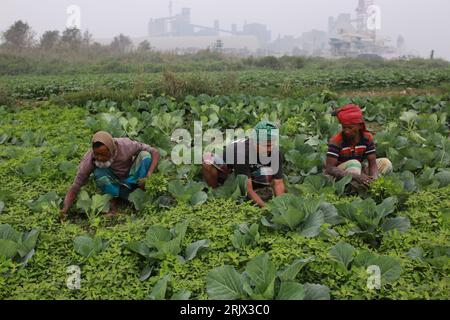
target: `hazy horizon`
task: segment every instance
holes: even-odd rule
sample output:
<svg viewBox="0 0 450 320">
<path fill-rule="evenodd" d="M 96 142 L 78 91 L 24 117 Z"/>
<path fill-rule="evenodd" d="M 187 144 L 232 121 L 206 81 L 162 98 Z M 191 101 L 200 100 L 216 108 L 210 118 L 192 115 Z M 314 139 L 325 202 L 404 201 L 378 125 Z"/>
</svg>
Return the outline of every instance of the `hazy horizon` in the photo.
<svg viewBox="0 0 450 320">
<path fill-rule="evenodd" d="M 46 30 L 64 30 L 68 16 L 66 12 L 69 5 L 78 5 L 81 9 L 81 30 L 88 30 L 97 38 L 111 38 L 121 33 L 134 38 L 147 35 L 147 25 L 150 18 L 169 16 L 169 0 L 146 1 L 142 0 L 117 0 L 113 2 L 102 0 L 94 2 L 83 0 L 42 0 L 38 2 L 29 0 L 3 0 L 0 6 L 0 33 L 4 31 L 17 20 L 26 21 L 39 36 Z M 242 1 L 232 0 L 223 1 L 215 0 L 173 0 L 173 14 L 180 12 L 183 7 L 191 7 L 192 23 L 212 27 L 214 20 L 220 20 L 220 26 L 229 30 L 232 23 L 236 23 L 240 29 L 244 23 L 256 22 L 266 24 L 272 32 L 272 40 L 278 37 L 287 35 L 298 36 L 313 29 L 327 31 L 328 16 L 336 16 L 340 13 L 350 13 L 354 16 L 358 0 L 317 0 L 313 1 L 299 0 L 246 0 Z M 447 17 L 450 12 L 450 2 L 446 0 L 374 0 L 381 9 L 381 26 L 380 35 L 390 38 L 394 46 L 398 36 L 402 35 L 405 39 L 407 49 L 427 58 L 433 48 L 436 52 L 436 56 L 450 60 L 450 39 L 446 32 L 450 29 L 450 22 Z"/>
</svg>

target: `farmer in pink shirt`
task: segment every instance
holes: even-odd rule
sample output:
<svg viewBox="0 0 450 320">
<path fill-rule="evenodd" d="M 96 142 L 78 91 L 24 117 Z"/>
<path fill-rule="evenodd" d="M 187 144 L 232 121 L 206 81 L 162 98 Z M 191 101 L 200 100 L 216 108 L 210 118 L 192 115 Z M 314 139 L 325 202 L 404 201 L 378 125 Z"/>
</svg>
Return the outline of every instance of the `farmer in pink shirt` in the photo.
<svg viewBox="0 0 450 320">
<path fill-rule="evenodd" d="M 158 150 L 146 144 L 135 141 L 128 138 L 113 138 L 109 133 L 100 131 L 93 136 L 92 143 L 92 148 L 86 153 L 79 166 L 74 182 L 68 191 L 64 201 L 64 206 L 60 213 L 62 220 L 66 216 L 82 186 L 86 184 L 90 175 L 94 175 L 96 186 L 104 193 L 113 196 L 111 203 L 109 215 L 115 215 L 119 199 L 127 200 L 130 193 L 139 187 L 143 189 L 145 185 L 145 179 L 150 177 L 157 165 L 159 158 L 159 154 Z"/>
</svg>

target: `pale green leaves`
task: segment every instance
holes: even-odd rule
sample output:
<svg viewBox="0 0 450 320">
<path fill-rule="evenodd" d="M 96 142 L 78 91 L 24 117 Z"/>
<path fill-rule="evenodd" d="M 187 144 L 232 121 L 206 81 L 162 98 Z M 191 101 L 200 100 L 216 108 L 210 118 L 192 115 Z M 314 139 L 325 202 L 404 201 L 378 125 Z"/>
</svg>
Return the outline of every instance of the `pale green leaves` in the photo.
<svg viewBox="0 0 450 320">
<path fill-rule="evenodd" d="M 107 194 L 102 195 L 96 194 L 91 197 L 90 198 L 89 194 L 84 190 L 79 193 L 77 204 L 76 202 L 77 208 L 82 210 L 85 214 L 86 213 L 89 219 L 94 218 L 101 213 L 105 213 L 109 211 L 110 203 L 112 196 Z"/>
</svg>

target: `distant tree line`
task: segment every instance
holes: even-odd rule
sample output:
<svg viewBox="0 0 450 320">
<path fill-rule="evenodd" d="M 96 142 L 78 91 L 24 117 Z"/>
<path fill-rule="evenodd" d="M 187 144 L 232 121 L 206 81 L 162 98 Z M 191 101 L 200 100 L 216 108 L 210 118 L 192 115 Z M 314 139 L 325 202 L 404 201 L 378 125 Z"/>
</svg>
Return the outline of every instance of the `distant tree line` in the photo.
<svg viewBox="0 0 450 320">
<path fill-rule="evenodd" d="M 151 44 L 146 40 L 140 43 L 137 48 L 133 48 L 133 43 L 129 36 L 121 34 L 115 37 L 111 43 L 105 46 L 93 41 L 93 35 L 87 30 L 84 32 L 76 28 L 67 28 L 61 32 L 57 30 L 51 30 L 45 31 L 39 39 L 36 38 L 36 34 L 28 23 L 18 20 L 5 31 L 1 35 L 3 42 L 0 47 L 16 51 L 20 51 L 35 48 L 46 50 L 63 50 L 75 52 L 86 49 L 96 49 L 104 48 L 119 53 L 127 53 L 135 49 L 138 51 L 151 51 Z"/>
<path fill-rule="evenodd" d="M 222 52 L 213 48 L 205 49 L 192 52 L 181 52 L 176 50 L 168 52 L 156 51 L 146 39 L 135 46 L 129 36 L 120 33 L 108 44 L 102 44 L 94 40 L 92 34 L 88 31 L 82 31 L 76 28 L 67 28 L 61 32 L 57 30 L 47 30 L 38 38 L 36 32 L 25 22 L 19 20 L 14 23 L 5 31 L 0 33 L 0 75 L 41 74 L 63 74 L 86 73 L 92 74 L 113 73 L 157 73 L 165 71 L 180 72 L 205 72 L 240 71 L 257 69 L 272 70 L 338 70 L 409 69 L 449 68 L 450 62 L 439 59 L 413 59 L 381 60 L 352 58 L 330 59 L 319 57 L 291 56 L 245 56 Z"/>
</svg>

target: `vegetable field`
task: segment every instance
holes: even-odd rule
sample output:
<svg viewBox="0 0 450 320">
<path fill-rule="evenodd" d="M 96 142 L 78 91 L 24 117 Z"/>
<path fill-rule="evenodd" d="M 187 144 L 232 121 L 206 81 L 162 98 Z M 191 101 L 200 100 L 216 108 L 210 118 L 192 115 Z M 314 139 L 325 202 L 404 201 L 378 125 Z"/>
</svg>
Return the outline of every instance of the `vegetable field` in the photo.
<svg viewBox="0 0 450 320">
<path fill-rule="evenodd" d="M 159 73 L 149 74 L 144 74 L 138 77 L 132 74 L 116 74 L 61 76 L 36 76 L 26 75 L 1 77 L 5 89 L 13 98 L 46 100 L 53 96 L 83 92 L 87 92 L 94 96 L 105 90 L 120 91 L 128 91 L 137 90 L 141 87 L 149 88 L 144 92 L 157 96 L 164 93 L 178 93 L 170 92 L 171 86 L 179 86 L 178 90 L 190 89 L 199 94 L 210 92 L 216 94 L 242 93 L 271 94 L 278 93 L 291 94 L 306 88 L 351 89 L 386 88 L 392 87 L 415 88 L 437 86 L 441 84 L 450 82 L 450 72 L 449 68 L 437 69 L 405 69 L 395 70 L 384 69 L 378 70 L 353 70 L 293 71 L 256 71 L 191 73 L 163 74 Z"/>
<path fill-rule="evenodd" d="M 59 106 L 54 100 L 42 101 L 67 91 L 79 91 L 92 85 L 91 80 L 55 81 L 8 78 L 5 83 L 16 99 L 22 99 L 20 106 L 0 106 L 0 299 L 313 299 L 449 299 L 450 184 L 449 95 L 415 95 L 396 97 L 345 98 L 325 89 L 299 98 L 236 94 L 211 96 L 206 94 L 188 95 L 179 100 L 157 92 L 128 101 L 90 99 L 83 104 Z M 286 159 L 283 166 L 288 193 L 269 202 L 267 208 L 260 209 L 247 202 L 241 178 L 231 178 L 216 190 L 208 189 L 201 178 L 200 165 L 174 165 L 169 159 L 173 145 L 170 136 L 174 129 L 183 127 L 193 132 L 193 121 L 202 121 L 204 129 L 251 128 L 263 118 L 280 124 L 280 145 Z M 147 143 L 159 149 L 162 157 L 157 170 L 147 182 L 146 191 L 136 190 L 130 197 L 130 205 L 120 207 L 120 215 L 112 218 L 104 216 L 109 199 L 96 191 L 93 181 L 84 187 L 66 222 L 60 224 L 58 217 L 63 197 L 73 181 L 80 160 L 89 147 L 92 133 L 104 129 L 116 137 L 127 137 Z M 378 157 L 388 157 L 394 165 L 394 172 L 374 182 L 365 193 L 348 195 L 348 180 L 333 181 L 322 174 L 328 139 L 341 129 L 331 112 L 334 108 L 352 102 L 363 107 L 368 127 L 375 135 Z M 322 75 L 284 78 L 282 73 L 241 75 L 239 87 L 244 91 L 252 86 L 282 89 L 283 85 L 341 88 L 412 86 L 448 81 L 448 72 L 411 72 L 405 75 L 374 74 L 368 73 L 363 76 Z M 133 87 L 133 81 L 119 78 L 110 84 L 120 89 Z M 378 267 L 380 283 L 373 282 L 372 266 Z"/>
</svg>

